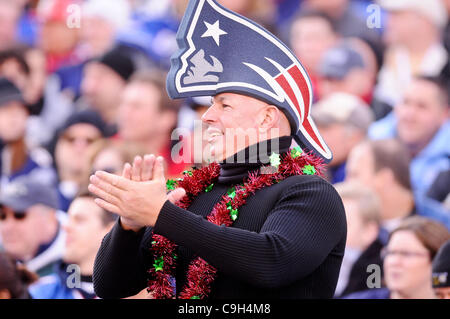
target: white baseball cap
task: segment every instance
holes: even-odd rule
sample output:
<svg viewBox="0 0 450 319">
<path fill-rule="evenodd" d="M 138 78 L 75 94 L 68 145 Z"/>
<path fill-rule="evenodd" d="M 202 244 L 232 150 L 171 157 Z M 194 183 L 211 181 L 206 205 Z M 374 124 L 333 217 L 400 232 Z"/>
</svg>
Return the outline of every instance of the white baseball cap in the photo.
<svg viewBox="0 0 450 319">
<path fill-rule="evenodd" d="M 383 8 L 388 11 L 410 10 L 418 13 L 426 17 L 432 21 L 437 27 L 444 28 L 446 25 L 448 20 L 447 11 L 445 6 L 441 0 L 377 0 L 377 3 Z"/>
</svg>

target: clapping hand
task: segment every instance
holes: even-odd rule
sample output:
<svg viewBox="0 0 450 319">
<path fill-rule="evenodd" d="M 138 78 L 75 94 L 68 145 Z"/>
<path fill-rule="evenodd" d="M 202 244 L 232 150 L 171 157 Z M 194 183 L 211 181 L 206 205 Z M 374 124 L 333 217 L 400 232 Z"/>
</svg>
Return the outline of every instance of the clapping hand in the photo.
<svg viewBox="0 0 450 319">
<path fill-rule="evenodd" d="M 137 156 L 132 165 L 128 163 L 124 165 L 122 176 L 115 175 L 102 171 L 98 171 L 90 177 L 89 191 L 99 197 L 95 200 L 96 204 L 106 210 L 120 215 L 122 226 L 126 229 L 131 229 L 136 231 L 145 226 L 154 226 L 164 203 L 168 200 L 174 203 L 181 199 L 185 194 L 184 189 L 180 188 L 176 189 L 167 195 L 166 190 L 166 180 L 164 176 L 164 161 L 162 157 L 157 158 L 153 155 L 145 155 L 144 158 Z"/>
</svg>

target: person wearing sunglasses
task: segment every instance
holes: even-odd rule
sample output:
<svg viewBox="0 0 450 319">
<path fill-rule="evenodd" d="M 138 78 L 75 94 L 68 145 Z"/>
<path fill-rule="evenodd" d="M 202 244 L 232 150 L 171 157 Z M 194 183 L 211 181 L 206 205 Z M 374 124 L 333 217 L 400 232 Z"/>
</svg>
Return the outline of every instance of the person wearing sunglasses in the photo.
<svg viewBox="0 0 450 319">
<path fill-rule="evenodd" d="M 18 179 L 1 188 L 0 193 L 0 237 L 4 250 L 15 259 L 23 263 L 30 271 L 35 272 L 40 276 L 50 274 L 54 263 L 61 259 L 64 243 L 65 233 L 61 226 L 64 221 L 65 213 L 58 211 L 58 198 L 55 186 L 42 183 L 36 176 Z"/>
<path fill-rule="evenodd" d="M 435 299 L 437 296 L 433 290 L 432 281 L 432 261 L 441 246 L 450 239 L 450 233 L 445 226 L 437 222 L 427 218 L 419 216 L 414 216 L 404 219 L 402 222 L 395 230 L 391 232 L 387 246 L 382 251 L 381 256 L 383 260 L 384 279 L 386 287 L 380 288 L 374 288 L 346 296 L 345 299 Z"/>
</svg>

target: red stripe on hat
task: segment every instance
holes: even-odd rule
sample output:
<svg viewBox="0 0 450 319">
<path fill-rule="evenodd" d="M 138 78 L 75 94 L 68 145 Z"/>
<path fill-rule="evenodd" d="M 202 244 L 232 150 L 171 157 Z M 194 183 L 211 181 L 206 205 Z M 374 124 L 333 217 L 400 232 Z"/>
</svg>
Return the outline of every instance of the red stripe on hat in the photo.
<svg viewBox="0 0 450 319">
<path fill-rule="evenodd" d="M 296 108 L 298 112 L 299 116 L 301 116 L 301 113 L 298 101 L 296 96 L 288 82 L 283 74 L 278 75 L 275 79 L 285 92 L 293 103 Z"/>
<path fill-rule="evenodd" d="M 298 66 L 295 65 L 288 69 L 288 72 L 292 77 L 296 83 L 299 88 L 303 98 L 305 110 L 304 119 L 303 117 L 303 121 L 304 123 L 309 114 L 310 97 L 309 90 L 307 83 Z"/>
<path fill-rule="evenodd" d="M 326 151 L 316 134 L 308 118 L 310 109 L 309 105 L 310 103 L 310 98 L 309 89 L 307 83 L 300 70 L 295 64 L 294 66 L 287 70 L 299 88 L 304 102 L 305 109 L 305 113 L 301 123 L 310 137 L 311 137 L 322 150 Z M 275 79 L 286 93 L 298 111 L 299 115 L 301 115 L 301 113 L 298 100 L 292 88 L 289 84 L 284 75 L 281 74 L 275 78 Z"/>
</svg>

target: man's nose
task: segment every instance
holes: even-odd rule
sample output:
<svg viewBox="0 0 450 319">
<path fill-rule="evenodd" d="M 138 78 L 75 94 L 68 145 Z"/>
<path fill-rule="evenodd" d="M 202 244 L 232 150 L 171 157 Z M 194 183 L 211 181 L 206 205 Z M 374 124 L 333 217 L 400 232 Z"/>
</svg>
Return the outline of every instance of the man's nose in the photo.
<svg viewBox="0 0 450 319">
<path fill-rule="evenodd" d="M 214 105 L 214 104 L 210 106 L 202 116 L 201 118 L 202 122 L 207 123 L 211 123 L 216 121 L 217 119 L 217 111 Z"/>
</svg>

